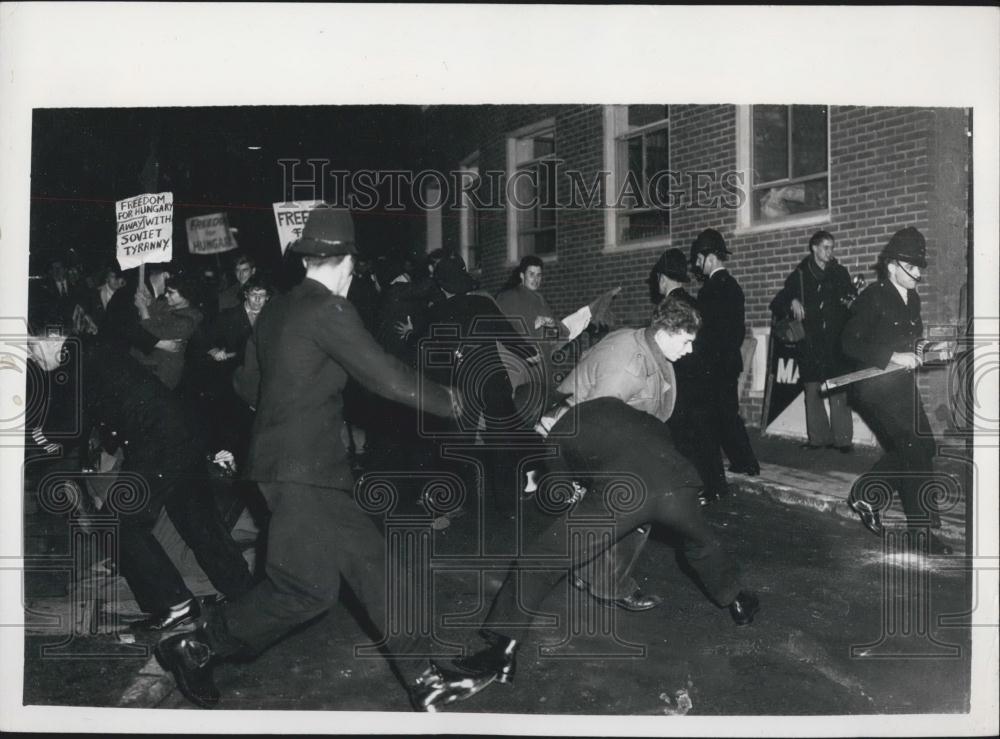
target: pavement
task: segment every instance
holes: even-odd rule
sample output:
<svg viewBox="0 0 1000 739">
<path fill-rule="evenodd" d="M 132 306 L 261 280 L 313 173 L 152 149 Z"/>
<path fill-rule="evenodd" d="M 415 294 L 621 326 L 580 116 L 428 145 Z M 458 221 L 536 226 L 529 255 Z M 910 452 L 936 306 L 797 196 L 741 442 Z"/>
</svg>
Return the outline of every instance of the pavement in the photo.
<svg viewBox="0 0 1000 739">
<path fill-rule="evenodd" d="M 737 628 L 724 610 L 715 608 L 684 572 L 669 541 L 652 541 L 635 568 L 642 589 L 666 596 L 664 605 L 651 612 L 635 614 L 604 608 L 570 588 L 553 594 L 545 608 L 552 625 L 540 628 L 537 641 L 522 648 L 515 686 L 497 685 L 448 710 L 464 712 L 649 715 L 794 715 L 963 712 L 969 708 L 969 628 L 947 626 L 943 616 L 970 609 L 969 581 L 958 556 L 927 559 L 894 551 L 892 540 L 871 535 L 845 504 L 851 481 L 873 464 L 881 452 L 860 447 L 846 456 L 834 450 L 803 451 L 797 442 L 750 432 L 762 466 L 759 477 L 731 476 L 735 494 L 704 509 L 707 521 L 744 567 L 746 586 L 760 595 L 763 609 L 753 625 Z M 28 573 L 24 703 L 28 704 L 190 708 L 151 656 L 154 638 L 121 643 L 122 607 L 79 602 L 89 591 L 78 586 L 67 595 L 64 575 Z M 363 710 L 406 711 L 409 705 L 382 658 L 356 658 L 354 647 L 371 641 L 352 615 L 350 592 L 345 589 L 343 603 L 250 663 L 222 665 L 216 675 L 224 697 L 219 709 Z M 499 581 L 496 571 L 475 572 L 475 555 L 468 570 L 448 569 L 435 576 L 436 636 L 461 650 L 480 646 L 474 631 Z M 481 520 L 476 510 L 466 510 L 434 527 L 434 555 L 481 553 Z M 960 501 L 945 513 L 941 534 L 960 550 L 965 538 L 965 507 Z M 938 466 L 967 490 L 966 469 L 959 460 L 940 460 Z M 917 572 L 924 587 L 894 592 L 900 572 Z M 918 611 L 929 615 L 916 629 L 896 621 Z M 901 519 L 896 501 L 886 521 Z"/>
</svg>

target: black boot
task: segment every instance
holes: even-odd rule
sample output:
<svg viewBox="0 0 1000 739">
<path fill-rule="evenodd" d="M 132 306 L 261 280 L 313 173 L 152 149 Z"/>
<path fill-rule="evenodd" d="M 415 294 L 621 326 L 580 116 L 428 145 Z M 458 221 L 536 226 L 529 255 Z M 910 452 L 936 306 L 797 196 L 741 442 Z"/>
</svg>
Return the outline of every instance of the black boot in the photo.
<svg viewBox="0 0 1000 739">
<path fill-rule="evenodd" d="M 849 499 L 848 504 L 853 511 L 858 514 L 863 524 L 873 533 L 880 536 L 884 530 L 879 511 L 870 504 L 863 500 L 857 499 Z"/>
<path fill-rule="evenodd" d="M 213 671 L 216 655 L 209 643 L 208 635 L 201 627 L 194 631 L 169 637 L 161 641 L 155 648 L 155 656 L 162 667 L 173 674 L 179 690 L 189 701 L 202 708 L 212 708 L 219 702 L 220 695 L 213 678 Z"/>
<path fill-rule="evenodd" d="M 484 629 L 480 631 L 480 635 L 490 646 L 468 657 L 459 658 L 452 660 L 451 664 L 458 672 L 467 674 L 494 673 L 497 682 L 504 683 L 512 683 L 516 672 L 516 651 L 518 647 L 517 641 L 496 632 Z"/>
</svg>

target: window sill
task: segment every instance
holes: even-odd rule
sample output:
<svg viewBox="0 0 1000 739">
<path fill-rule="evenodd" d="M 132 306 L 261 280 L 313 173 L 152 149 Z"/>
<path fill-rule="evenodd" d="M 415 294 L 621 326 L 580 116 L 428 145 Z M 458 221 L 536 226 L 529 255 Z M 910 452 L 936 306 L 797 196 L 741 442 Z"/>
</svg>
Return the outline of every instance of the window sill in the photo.
<svg viewBox="0 0 1000 739">
<path fill-rule="evenodd" d="M 670 247 L 672 242 L 671 237 L 667 237 L 644 241 L 623 244 L 605 245 L 600 252 L 605 255 L 613 255 L 653 249 L 664 249 Z"/>
<path fill-rule="evenodd" d="M 744 227 L 737 227 L 734 232 L 734 236 L 742 236 L 807 226 L 828 224 L 832 222 L 830 212 L 792 218 Z"/>
<path fill-rule="evenodd" d="M 537 256 L 542 260 L 545 265 L 554 264 L 558 262 L 558 254 L 551 254 L 549 255 L 530 255 L 533 256 Z M 529 254 L 524 254 L 515 261 L 508 260 L 506 264 L 507 267 L 511 268 L 519 266 L 520 260 Z"/>
</svg>

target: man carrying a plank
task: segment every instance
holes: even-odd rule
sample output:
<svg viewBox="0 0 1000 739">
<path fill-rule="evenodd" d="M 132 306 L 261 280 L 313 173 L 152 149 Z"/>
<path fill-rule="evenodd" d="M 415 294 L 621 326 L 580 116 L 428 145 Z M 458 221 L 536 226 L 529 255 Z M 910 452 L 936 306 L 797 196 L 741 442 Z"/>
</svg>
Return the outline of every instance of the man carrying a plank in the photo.
<svg viewBox="0 0 1000 739">
<path fill-rule="evenodd" d="M 873 367 L 883 369 L 898 365 L 905 369 L 874 376 L 854 383 L 852 403 L 876 435 L 885 452 L 871 470 L 856 481 L 849 496 L 849 504 L 869 530 L 882 534 L 881 512 L 890 504 L 891 490 L 898 490 L 908 526 L 929 525 L 931 529 L 940 528 L 940 519 L 931 496 L 922 493 L 933 471 L 932 459 L 936 452 L 935 439 L 918 431 L 930 428 L 916 384 L 914 371 L 923 361 L 914 348 L 923 335 L 920 300 L 916 288 L 926 264 L 926 239 L 916 228 L 907 227 L 894 234 L 879 257 L 880 280 L 861 293 L 852 305 L 850 317 L 842 335 L 842 351 L 861 368 Z M 928 542 L 930 555 L 951 554 L 953 549 L 931 532 Z"/>
</svg>

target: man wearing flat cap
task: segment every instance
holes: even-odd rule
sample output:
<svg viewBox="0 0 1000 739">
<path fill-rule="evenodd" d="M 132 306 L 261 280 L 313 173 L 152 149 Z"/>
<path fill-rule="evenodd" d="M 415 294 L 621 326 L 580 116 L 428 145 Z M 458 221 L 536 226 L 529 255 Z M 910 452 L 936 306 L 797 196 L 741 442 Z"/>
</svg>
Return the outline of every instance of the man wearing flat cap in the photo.
<svg viewBox="0 0 1000 739">
<path fill-rule="evenodd" d="M 266 579 L 236 600 L 207 610 L 195 631 L 162 641 L 155 652 L 162 665 L 173 673 L 184 696 L 201 707 L 213 707 L 220 697 L 211 675 L 216 662 L 229 658 L 254 657 L 294 628 L 319 615 L 336 603 L 342 578 L 346 580 L 376 626 L 386 627 L 386 554 L 383 536 L 352 496 L 354 484 L 340 432 L 343 415 L 343 391 L 349 376 L 374 393 L 442 417 L 453 414 L 453 392 L 435 383 L 422 383 L 419 394 L 417 373 L 384 351 L 365 328 L 355 308 L 346 299 L 356 254 L 353 219 L 348 211 L 321 207 L 310 212 L 301 239 L 289 247 L 305 263 L 306 279 L 287 294 L 275 297 L 265 306 L 256 322 L 236 384 L 245 400 L 256 408 L 246 478 L 257 481 L 270 510 Z M 448 700 L 450 687 L 433 667 L 417 678 L 425 662 L 409 656 L 429 649 L 418 637 L 388 636 L 382 644 L 409 688 L 414 707 L 432 711 L 435 700 Z"/>
<path fill-rule="evenodd" d="M 741 349 L 745 334 L 745 311 L 744 294 L 738 283 L 725 267 L 725 261 L 730 253 L 723 237 L 716 229 L 707 228 L 699 234 L 692 245 L 691 258 L 695 267 L 704 274 L 706 280 L 698 295 L 697 306 L 702 318 L 703 326 L 696 339 L 695 352 L 702 360 L 708 402 L 714 406 L 718 443 L 730 461 L 730 471 L 750 475 L 759 475 L 760 468 L 739 412 L 739 377 L 743 367 Z"/>
<path fill-rule="evenodd" d="M 892 363 L 903 366 L 906 370 L 883 374 L 853 384 L 852 404 L 876 435 L 885 452 L 868 474 L 859 479 L 852 489 L 848 503 L 873 533 L 882 534 L 881 512 L 892 501 L 880 492 L 887 489 L 898 491 L 908 526 L 929 525 L 932 529 L 940 527 L 940 518 L 930 496 L 921 496 L 921 491 L 933 471 L 932 460 L 937 448 L 932 437 L 918 435 L 918 429 L 928 429 L 929 425 L 917 387 L 914 370 L 923 362 L 915 349 L 923 334 L 920 299 L 916 288 L 927 265 L 925 237 L 916 228 L 906 227 L 893 235 L 879 257 L 879 281 L 864 290 L 851 306 L 851 314 L 841 338 L 843 351 L 860 369 L 872 367 L 884 369 Z M 953 549 L 932 533 L 928 542 L 930 554 L 951 554 Z"/>
</svg>

